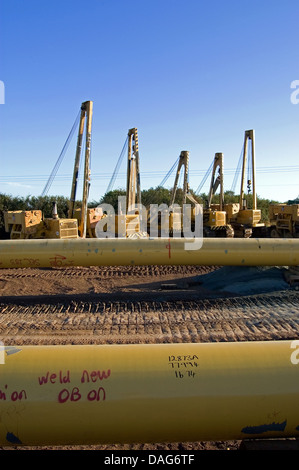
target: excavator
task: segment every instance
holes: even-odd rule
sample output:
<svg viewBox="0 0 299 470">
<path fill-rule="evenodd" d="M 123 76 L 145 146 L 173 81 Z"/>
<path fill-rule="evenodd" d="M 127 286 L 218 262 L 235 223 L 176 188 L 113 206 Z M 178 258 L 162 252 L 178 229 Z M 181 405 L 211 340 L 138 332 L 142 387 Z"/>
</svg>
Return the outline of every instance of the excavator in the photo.
<svg viewBox="0 0 299 470">
<path fill-rule="evenodd" d="M 228 222 L 233 228 L 235 237 L 240 238 L 248 238 L 252 236 L 264 236 L 265 228 L 265 224 L 261 222 L 261 211 L 257 207 L 256 183 L 255 178 L 255 135 L 254 130 L 245 130 L 242 160 L 242 169 L 240 195 L 238 204 L 226 204 L 225 209 L 227 213 Z M 245 194 L 246 167 L 248 159 L 248 144 L 251 143 L 251 154 L 252 180 L 251 180 L 248 174 L 247 184 L 248 194 L 252 193 L 252 207 L 249 209 L 248 199 Z"/>
</svg>

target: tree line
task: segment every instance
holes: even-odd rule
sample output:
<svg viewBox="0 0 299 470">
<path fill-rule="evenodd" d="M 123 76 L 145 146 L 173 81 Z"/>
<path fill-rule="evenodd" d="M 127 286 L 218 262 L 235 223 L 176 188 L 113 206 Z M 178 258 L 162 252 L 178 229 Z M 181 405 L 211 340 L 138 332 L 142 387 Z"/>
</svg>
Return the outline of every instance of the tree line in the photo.
<svg viewBox="0 0 299 470">
<path fill-rule="evenodd" d="M 44 218 L 52 218 L 53 201 L 57 203 L 57 213 L 60 218 L 68 218 L 69 198 L 62 196 L 37 196 L 18 197 L 0 193 L 0 238 L 8 238 L 5 232 L 3 211 L 10 211 L 41 210 L 43 214 Z M 165 204 L 169 207 L 171 202 L 172 190 L 158 186 L 155 188 L 144 189 L 141 194 L 142 203 L 148 210 L 151 204 Z M 117 213 L 118 201 L 118 196 L 126 196 L 126 191 L 122 189 L 117 189 L 107 193 L 97 201 L 90 201 L 88 207 L 93 208 L 104 203 L 112 205 Z M 277 203 L 277 201 L 257 197 L 257 205 L 262 213 L 262 221 L 267 223 L 269 206 L 272 203 Z M 230 191 L 225 191 L 224 196 L 224 203 L 230 203 L 239 202 L 239 196 Z M 191 189 L 190 191 L 197 202 L 205 206 L 208 200 L 208 196 L 205 192 L 197 196 Z M 177 188 L 175 203 L 182 205 L 183 199 L 183 189 Z M 299 195 L 296 199 L 287 201 L 288 204 L 299 204 Z M 251 207 L 252 197 L 249 193 L 247 197 L 249 209 Z M 212 203 L 218 204 L 219 200 L 218 194 L 213 197 Z M 81 201 L 76 201 L 76 208 L 81 208 Z"/>
</svg>

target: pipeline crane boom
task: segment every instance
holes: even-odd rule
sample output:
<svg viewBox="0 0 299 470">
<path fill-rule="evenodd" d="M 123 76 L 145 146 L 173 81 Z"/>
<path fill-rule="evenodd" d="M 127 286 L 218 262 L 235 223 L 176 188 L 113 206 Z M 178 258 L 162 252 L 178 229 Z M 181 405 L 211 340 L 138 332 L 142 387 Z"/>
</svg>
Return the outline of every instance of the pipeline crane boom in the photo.
<svg viewBox="0 0 299 470">
<path fill-rule="evenodd" d="M 107 238 L 109 233 L 109 222 L 113 219 L 112 223 L 117 237 L 124 237 L 133 238 L 144 236 L 145 234 L 141 232 L 141 222 L 142 220 L 141 199 L 140 171 L 139 158 L 138 135 L 137 128 L 131 128 L 128 132 L 126 142 L 119 158 L 110 186 L 111 188 L 116 176 L 116 170 L 118 170 L 125 148 L 126 144 L 128 145 L 127 156 L 127 176 L 125 206 L 124 208 L 122 204 L 118 206 L 118 214 L 106 216 L 107 223 L 105 224 L 102 237 Z"/>
<path fill-rule="evenodd" d="M 179 158 L 178 165 L 175 178 L 174 186 L 172 191 L 171 204 L 170 203 L 171 207 L 174 203 L 177 190 L 179 178 L 182 168 L 184 165 L 184 170 L 183 191 L 183 204 L 185 204 L 186 203 L 187 193 L 189 193 L 188 173 L 189 169 L 189 152 L 187 151 L 181 151 L 180 157 Z"/>
<path fill-rule="evenodd" d="M 127 211 L 135 206 L 136 202 L 141 205 L 141 194 L 140 175 L 139 154 L 138 139 L 138 135 L 137 128 L 133 128 L 128 130 L 128 150 L 127 173 L 127 178 L 126 201 L 126 205 Z"/>
<path fill-rule="evenodd" d="M 256 181 L 255 158 L 255 135 L 254 130 L 246 130 L 245 132 L 243 149 L 242 166 L 241 183 L 239 201 L 239 209 L 234 213 L 230 213 L 230 222 L 234 229 L 236 237 L 243 237 L 247 238 L 253 236 L 263 236 L 263 233 L 265 226 L 261 221 L 261 210 L 257 209 Z M 251 163 L 252 175 L 252 180 L 248 174 L 247 182 L 248 194 L 251 193 L 251 185 L 252 187 L 252 208 L 248 208 L 248 196 L 247 199 L 245 193 L 246 171 L 246 165 Z M 251 144 L 251 160 L 248 156 L 249 141 Z"/>
<path fill-rule="evenodd" d="M 224 198 L 223 175 L 223 154 L 221 153 L 216 153 L 215 156 L 213 164 L 212 176 L 211 180 L 209 193 L 208 196 L 208 208 L 210 208 L 212 203 L 213 196 L 215 195 L 218 188 L 220 185 L 220 197 L 219 206 L 220 204 L 219 210 L 222 211 L 224 206 Z M 218 174 L 216 177 L 216 172 L 218 168 Z"/>
<path fill-rule="evenodd" d="M 78 230 L 80 238 L 92 238 L 96 237 L 95 232 L 96 225 L 103 215 L 102 208 L 88 208 L 88 201 L 90 186 L 90 165 L 91 143 L 91 131 L 92 125 L 93 105 L 93 101 L 87 101 L 82 103 L 81 108 L 78 134 L 73 175 L 69 205 L 68 217 L 70 218 L 75 217 L 78 221 Z M 83 143 L 84 129 L 85 127 L 85 155 L 83 183 L 83 189 L 82 204 L 81 208 L 76 209 L 76 197 L 79 175 L 79 170 Z"/>
<path fill-rule="evenodd" d="M 255 174 L 255 141 L 254 130 L 246 130 L 245 133 L 243 151 L 243 159 L 242 172 L 240 194 L 240 198 L 239 202 L 240 204 L 240 208 L 245 209 L 247 208 L 247 204 L 245 196 L 245 177 L 246 167 L 248 156 L 248 146 L 249 140 L 251 143 L 251 152 L 252 174 L 252 181 L 250 180 L 250 176 L 248 175 L 247 183 L 247 187 L 249 192 L 251 191 L 251 183 L 252 185 L 252 209 L 255 210 L 257 209 L 256 185 L 255 180 L 256 175 Z"/>
<path fill-rule="evenodd" d="M 195 200 L 190 192 L 189 183 L 189 151 L 181 151 L 178 161 L 177 171 L 176 173 L 174 185 L 172 192 L 171 201 L 171 207 L 174 203 L 178 186 L 179 177 L 183 166 L 184 166 L 184 170 L 183 191 L 183 204 L 187 204 L 186 203 L 187 198 L 195 204 L 199 203 Z"/>
<path fill-rule="evenodd" d="M 172 192 L 170 205 L 171 211 L 169 215 L 169 228 L 172 235 L 176 232 L 181 232 L 182 228 L 182 217 L 181 210 L 175 207 L 175 199 L 177 191 L 179 179 L 182 169 L 184 166 L 183 193 L 183 197 L 182 204 L 185 206 L 187 199 L 195 205 L 199 204 L 190 192 L 189 181 L 189 151 L 181 151 L 178 162 L 174 185 Z M 194 221 L 194 212 L 191 211 L 191 224 L 193 227 Z"/>
<path fill-rule="evenodd" d="M 73 218 L 75 215 L 75 209 L 76 195 L 78 182 L 80 161 L 81 157 L 85 121 L 86 119 L 86 134 L 85 157 L 84 171 L 83 192 L 82 205 L 79 225 L 78 229 L 81 237 L 85 238 L 87 231 L 87 208 L 90 184 L 90 163 L 91 141 L 91 131 L 92 121 L 93 101 L 87 101 L 81 104 L 81 110 L 79 127 L 74 167 L 73 176 L 69 206 L 69 210 L 68 214 L 69 218 Z"/>
<path fill-rule="evenodd" d="M 227 237 L 232 238 L 234 235 L 234 231 L 232 227 L 228 222 L 227 218 L 227 214 L 224 202 L 223 166 L 223 153 L 216 153 L 212 165 L 212 173 L 208 198 L 203 213 L 203 232 L 205 237 Z M 219 205 L 212 202 L 215 195 L 220 186 Z"/>
<path fill-rule="evenodd" d="M 137 127 L 129 129 L 127 138 L 128 142 L 127 163 L 127 176 L 126 199 L 126 213 L 125 218 L 126 236 L 131 238 L 136 237 L 145 236 L 146 234 L 142 232 L 141 227 L 144 225 L 142 224 L 143 214 L 141 208 L 141 195 L 140 172 L 138 136 Z"/>
</svg>

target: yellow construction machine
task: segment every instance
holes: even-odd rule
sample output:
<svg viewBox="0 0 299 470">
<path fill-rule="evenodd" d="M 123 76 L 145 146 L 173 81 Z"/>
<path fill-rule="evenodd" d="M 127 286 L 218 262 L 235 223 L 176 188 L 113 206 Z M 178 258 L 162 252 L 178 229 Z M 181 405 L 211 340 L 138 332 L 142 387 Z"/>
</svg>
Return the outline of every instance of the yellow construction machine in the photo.
<svg viewBox="0 0 299 470">
<path fill-rule="evenodd" d="M 137 128 L 128 129 L 127 140 L 128 147 L 127 152 L 127 165 L 126 188 L 126 196 L 121 196 L 121 200 L 118 201 L 118 209 L 116 214 L 104 214 L 101 226 L 101 231 L 97 231 L 97 237 L 109 238 L 112 235 L 117 237 L 134 238 L 143 236 L 147 236 L 146 232 L 142 232 L 142 218 L 145 217 L 146 224 L 146 214 L 142 214 L 141 197 L 140 174 L 138 135 Z M 113 180 L 116 175 L 116 169 L 112 178 Z M 112 186 L 110 181 L 109 188 Z M 110 233 L 112 229 L 113 234 Z"/>
<path fill-rule="evenodd" d="M 269 234 L 271 238 L 299 238 L 299 204 L 270 204 L 269 209 L 269 219 L 270 221 Z"/>
<path fill-rule="evenodd" d="M 228 204 L 224 206 L 227 213 L 229 224 L 234 228 L 235 237 L 242 238 L 247 238 L 253 236 L 261 236 L 264 234 L 265 224 L 261 222 L 261 211 L 257 207 L 256 183 L 255 154 L 255 139 L 254 130 L 246 130 L 244 139 L 243 152 L 242 167 L 241 184 L 239 201 L 238 205 L 234 204 Z M 252 194 L 252 207 L 249 207 L 248 200 L 249 199 L 245 194 L 245 188 L 246 168 L 247 162 L 250 164 L 248 157 L 248 143 L 251 142 L 251 164 L 252 178 L 251 180 L 248 174 L 247 184 L 248 194 Z"/>
<path fill-rule="evenodd" d="M 76 152 L 71 194 L 68 214 L 68 218 L 59 218 L 57 214 L 57 209 L 55 201 L 53 205 L 52 218 L 43 218 L 42 211 L 38 210 L 24 211 L 5 211 L 4 216 L 5 230 L 10 233 L 10 238 L 13 239 L 21 238 L 25 239 L 30 238 L 74 238 L 90 236 L 94 236 L 94 228 L 101 215 L 94 209 L 88 209 L 87 206 L 90 182 L 90 155 L 91 133 L 92 113 L 93 105 L 93 101 L 87 101 L 81 104 L 80 120 Z M 75 209 L 76 195 L 84 129 L 84 124 L 87 117 L 85 155 L 84 181 L 83 188 L 83 199 L 81 209 Z M 48 188 L 52 175 L 46 186 Z"/>
<path fill-rule="evenodd" d="M 43 218 L 42 210 L 16 211 L 4 211 L 4 215 L 5 231 L 10 234 L 10 239 L 61 239 L 78 238 L 78 228 L 77 219 L 66 219 L 58 217 L 56 203 L 53 203 L 53 213 L 52 218 Z"/>
<path fill-rule="evenodd" d="M 227 210 L 230 210 L 224 203 L 223 167 L 223 153 L 216 153 L 214 158 L 210 188 L 208 195 L 208 198 L 206 206 L 203 211 L 203 233 L 205 237 L 227 237 L 232 238 L 234 235 L 233 227 L 228 222 L 228 215 Z M 219 204 L 212 203 L 212 200 L 216 193 L 218 187 L 220 187 Z M 216 174 L 218 168 L 218 174 Z"/>
<path fill-rule="evenodd" d="M 186 204 L 187 199 L 194 204 L 198 204 L 190 192 L 189 181 L 189 151 L 181 151 L 179 158 L 171 199 L 170 205 L 169 224 L 169 232 L 171 236 L 182 233 L 183 221 L 183 215 L 180 207 L 178 207 L 176 211 L 175 204 L 175 200 L 178 187 L 179 179 L 182 169 L 184 166 L 183 183 L 183 192 L 182 205 Z M 193 228 L 194 220 L 194 212 L 192 209 L 191 216 L 191 229 Z"/>
<path fill-rule="evenodd" d="M 185 205 L 188 199 L 193 205 L 199 204 L 198 203 L 190 192 L 189 183 L 189 152 L 184 150 L 185 151 L 181 151 L 180 155 L 177 161 L 178 162 L 174 184 L 171 195 L 170 208 L 166 207 L 163 211 L 163 203 L 160 211 L 149 219 L 148 223 L 150 224 L 155 223 L 155 218 L 157 218 L 158 232 L 159 236 L 162 234 L 169 234 L 170 237 L 183 235 L 183 214 L 182 207 L 175 203 L 179 180 L 183 166 L 184 167 L 182 204 Z M 191 217 L 191 230 L 194 230 L 194 208 L 192 206 L 190 215 Z M 171 170 L 172 171 L 176 164 L 176 161 Z M 148 232 L 150 227 L 149 225 Z"/>
</svg>

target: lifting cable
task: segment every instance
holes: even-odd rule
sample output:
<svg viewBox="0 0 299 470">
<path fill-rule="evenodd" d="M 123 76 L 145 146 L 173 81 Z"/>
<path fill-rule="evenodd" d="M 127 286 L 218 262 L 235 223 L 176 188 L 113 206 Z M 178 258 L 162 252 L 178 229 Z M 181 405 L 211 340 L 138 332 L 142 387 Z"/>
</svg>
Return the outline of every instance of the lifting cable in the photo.
<svg viewBox="0 0 299 470">
<path fill-rule="evenodd" d="M 235 173 L 231 188 L 231 192 L 235 193 L 235 189 L 236 189 L 237 182 L 241 169 L 242 161 L 243 157 L 244 145 L 243 146 L 240 155 L 236 171 L 235 172 Z"/>
<path fill-rule="evenodd" d="M 112 191 L 115 181 L 116 177 L 117 177 L 120 166 L 123 160 L 128 143 L 128 135 L 123 146 L 122 150 L 120 154 L 116 165 L 110 181 L 105 194 L 106 194 L 111 191 Z"/>
<path fill-rule="evenodd" d="M 78 114 L 71 130 L 68 136 L 61 152 L 50 175 L 41 195 L 41 196 L 45 196 L 47 193 L 56 175 L 62 161 L 65 155 L 67 149 L 69 145 L 74 133 L 76 128 L 78 125 L 81 112 L 81 109 L 78 113 Z"/>
<path fill-rule="evenodd" d="M 180 157 L 179 156 L 167 174 L 159 185 L 158 187 L 163 187 L 166 182 L 176 167 L 177 167 Z"/>
<path fill-rule="evenodd" d="M 195 192 L 195 195 L 199 196 L 200 192 L 212 170 L 214 163 L 214 161 L 213 160 L 208 169 L 197 189 Z"/>
</svg>

